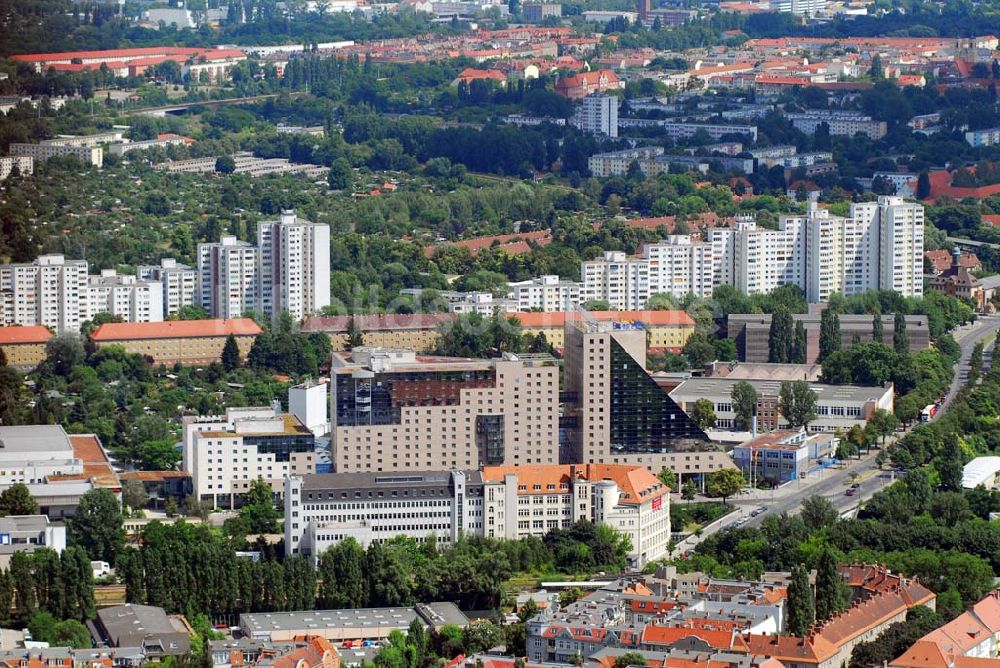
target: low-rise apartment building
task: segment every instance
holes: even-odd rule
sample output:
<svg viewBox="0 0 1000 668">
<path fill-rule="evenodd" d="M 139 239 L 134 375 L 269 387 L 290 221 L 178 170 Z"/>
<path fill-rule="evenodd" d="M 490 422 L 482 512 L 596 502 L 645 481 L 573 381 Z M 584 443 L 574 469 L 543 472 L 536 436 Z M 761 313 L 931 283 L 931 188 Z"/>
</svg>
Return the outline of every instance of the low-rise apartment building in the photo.
<svg viewBox="0 0 1000 668">
<path fill-rule="evenodd" d="M 191 475 L 194 492 L 201 501 L 211 503 L 216 507 L 234 508 L 251 483 L 259 479 L 269 482 L 276 493 L 283 493 L 285 476 L 315 474 L 317 460 L 314 434 L 294 415 L 279 412 L 276 407 L 264 408 L 228 408 L 225 415 L 186 417 L 183 422 L 183 468 Z"/>
<path fill-rule="evenodd" d="M 9 144 L 10 155 L 14 157 L 31 157 L 35 163 L 42 163 L 52 158 L 75 157 L 86 165 L 94 166 L 99 168 L 103 166 L 103 149 L 98 146 L 83 146 L 55 143 L 21 143 L 16 142 Z"/>
<path fill-rule="evenodd" d="M 342 352 L 347 350 L 348 334 L 352 325 L 360 333 L 365 346 L 392 349 L 405 349 L 421 352 L 429 351 L 435 346 L 441 335 L 442 327 L 455 321 L 457 317 L 454 313 L 418 313 L 412 314 L 357 315 L 351 316 L 317 316 L 305 318 L 300 330 L 307 333 L 322 332 L 329 336 L 333 352 Z"/>
<path fill-rule="evenodd" d="M 688 339 L 695 331 L 696 323 L 686 312 L 678 310 L 638 310 L 634 311 L 589 311 L 587 315 L 596 320 L 605 321 L 643 328 L 647 334 L 647 350 L 661 352 L 665 350 L 676 352 L 682 350 Z M 544 334 L 548 343 L 558 350 L 563 349 L 565 342 L 564 336 L 568 311 L 550 313 L 536 312 L 510 313 L 509 317 L 515 318 L 520 322 L 523 334 L 535 336 Z"/>
<path fill-rule="evenodd" d="M 27 156 L 8 156 L 4 157 L 0 157 L 0 181 L 6 180 L 16 168 L 18 174 L 22 176 L 29 176 L 33 174 L 34 170 L 34 158 Z"/>
<path fill-rule="evenodd" d="M 413 351 L 364 347 L 333 355 L 331 373 L 331 461 L 336 472 L 462 469 L 471 469 L 490 464 L 558 464 L 559 370 L 551 356 L 505 354 L 501 359 L 479 360 L 416 356 Z"/>
<path fill-rule="evenodd" d="M 778 410 L 777 405 L 781 382 L 771 380 L 743 380 L 721 377 L 695 378 L 683 382 L 670 393 L 670 397 L 686 411 L 692 411 L 696 402 L 701 399 L 712 401 L 715 412 L 717 429 L 734 429 L 736 416 L 733 410 L 731 396 L 733 385 L 738 382 L 748 382 L 756 390 L 758 398 L 756 414 L 758 429 L 762 432 L 788 428 L 788 424 Z M 810 383 L 810 389 L 817 394 L 816 410 L 817 418 L 807 426 L 810 433 L 845 431 L 856 425 L 863 427 L 876 409 L 882 409 L 892 413 L 894 405 L 894 391 L 891 383 L 886 386 L 830 385 L 819 383 Z"/>
<path fill-rule="evenodd" d="M 8 326 L 0 327 L 0 349 L 7 361 L 7 365 L 23 371 L 31 370 L 38 366 L 47 356 L 46 350 L 47 342 L 52 336 L 52 332 L 46 327 L 39 325 L 31 325 L 27 326 Z"/>
<path fill-rule="evenodd" d="M 887 133 L 887 125 L 885 121 L 876 121 L 871 117 L 860 113 L 839 111 L 825 110 L 821 111 L 810 111 L 798 113 L 786 113 L 785 117 L 798 129 L 807 134 L 814 134 L 821 124 L 826 124 L 831 136 L 846 136 L 851 137 L 859 133 L 864 135 L 873 140 L 881 139 Z"/>
<path fill-rule="evenodd" d="M 249 317 L 227 320 L 207 320 L 169 321 L 153 323 L 107 323 L 98 327 L 89 337 L 98 346 L 121 346 L 129 353 L 147 356 L 156 364 L 172 365 L 178 363 L 185 365 L 201 365 L 219 361 L 227 339 L 231 335 L 236 339 L 242 360 L 246 358 L 255 339 L 263 330 Z"/>
</svg>

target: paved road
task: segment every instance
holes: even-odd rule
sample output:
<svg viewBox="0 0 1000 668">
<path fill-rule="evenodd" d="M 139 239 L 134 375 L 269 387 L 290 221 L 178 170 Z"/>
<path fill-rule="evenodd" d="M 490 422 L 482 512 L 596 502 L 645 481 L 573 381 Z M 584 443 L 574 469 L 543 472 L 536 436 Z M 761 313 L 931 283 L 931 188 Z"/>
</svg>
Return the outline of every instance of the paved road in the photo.
<svg viewBox="0 0 1000 668">
<path fill-rule="evenodd" d="M 705 538 L 722 530 L 738 519 L 745 518 L 744 526 L 757 527 L 767 515 L 797 512 L 803 499 L 816 495 L 825 497 L 843 514 L 856 512 L 860 505 L 895 480 L 892 472 L 880 472 L 875 462 L 876 449 L 860 458 L 844 463 L 838 468 L 810 474 L 808 478 L 790 483 L 772 491 L 750 490 L 731 500 L 738 510 L 725 518 L 704 528 L 700 537 L 692 536 L 675 546 L 675 555 L 692 548 Z M 973 324 L 958 328 L 951 333 L 962 350 L 952 382 L 945 399 L 944 408 L 936 415 L 941 415 L 968 377 L 969 358 L 976 343 L 994 334 L 1000 325 L 1000 316 L 982 317 Z M 860 484 L 860 492 L 852 496 L 844 494 L 854 480 Z M 748 517 L 752 511 L 764 505 L 767 509 L 754 518 Z M 898 432 L 886 440 L 888 446 L 905 433 Z M 983 359 L 990 359 L 988 352 Z"/>
</svg>

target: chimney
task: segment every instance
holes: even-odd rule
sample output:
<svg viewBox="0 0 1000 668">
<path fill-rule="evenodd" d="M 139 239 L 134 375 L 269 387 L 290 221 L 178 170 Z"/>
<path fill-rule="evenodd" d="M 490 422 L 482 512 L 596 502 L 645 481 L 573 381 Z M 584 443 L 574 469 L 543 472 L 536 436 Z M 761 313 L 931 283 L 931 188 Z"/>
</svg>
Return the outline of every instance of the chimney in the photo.
<svg viewBox="0 0 1000 668">
<path fill-rule="evenodd" d="M 952 250 L 952 267 L 957 271 L 960 267 L 961 255 L 961 251 L 959 247 L 955 246 Z"/>
</svg>

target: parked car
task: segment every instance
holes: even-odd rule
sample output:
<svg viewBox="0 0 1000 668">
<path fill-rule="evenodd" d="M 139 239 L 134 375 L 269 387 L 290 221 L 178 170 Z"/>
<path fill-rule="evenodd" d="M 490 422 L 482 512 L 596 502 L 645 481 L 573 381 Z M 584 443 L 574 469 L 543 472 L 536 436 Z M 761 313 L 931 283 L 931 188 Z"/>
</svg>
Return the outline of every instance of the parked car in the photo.
<svg viewBox="0 0 1000 668">
<path fill-rule="evenodd" d="M 857 493 L 858 489 L 859 488 L 853 487 L 851 487 L 846 490 L 845 495 L 848 496 L 853 496 Z"/>
</svg>

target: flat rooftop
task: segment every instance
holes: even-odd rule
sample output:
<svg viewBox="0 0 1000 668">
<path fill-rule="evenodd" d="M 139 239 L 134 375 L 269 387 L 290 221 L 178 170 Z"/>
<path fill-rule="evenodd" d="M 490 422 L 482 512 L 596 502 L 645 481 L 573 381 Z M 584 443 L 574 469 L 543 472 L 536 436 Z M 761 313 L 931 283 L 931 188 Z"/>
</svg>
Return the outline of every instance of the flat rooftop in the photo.
<svg viewBox="0 0 1000 668">
<path fill-rule="evenodd" d="M 373 630 L 388 629 L 406 629 L 414 619 L 421 619 L 424 623 L 435 626 L 447 624 L 467 625 L 469 620 L 452 602 L 436 602 L 427 604 L 419 604 L 413 608 L 401 607 L 260 613 L 245 613 L 240 616 L 240 626 L 247 636 L 254 637 L 278 632 L 301 631 L 342 628 L 346 629 L 369 628 Z"/>
<path fill-rule="evenodd" d="M 303 476 L 303 490 L 353 489 L 361 488 L 396 487 L 403 487 L 407 488 L 432 486 L 436 487 L 450 485 L 452 477 L 451 471 L 409 471 L 407 472 L 351 472 L 318 474 Z M 482 484 L 482 476 L 479 470 L 465 471 L 467 484 Z"/>
<path fill-rule="evenodd" d="M 739 382 L 748 382 L 760 396 L 777 397 L 780 390 L 781 382 L 776 380 L 734 379 L 727 378 L 693 378 L 683 382 L 668 394 L 676 400 L 695 400 L 699 398 L 730 397 L 733 385 Z M 810 382 L 810 387 L 816 394 L 818 403 L 852 402 L 859 403 L 881 399 L 887 392 L 892 392 L 892 386 L 833 385 Z"/>
<path fill-rule="evenodd" d="M 6 426 L 0 427 L 0 457 L 8 458 L 12 454 L 26 455 L 25 459 L 61 459 L 70 460 L 74 459 L 74 449 L 67 434 L 60 425 L 25 425 L 23 426 Z"/>
</svg>

